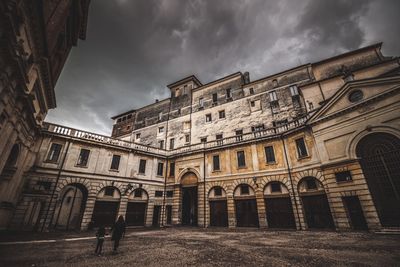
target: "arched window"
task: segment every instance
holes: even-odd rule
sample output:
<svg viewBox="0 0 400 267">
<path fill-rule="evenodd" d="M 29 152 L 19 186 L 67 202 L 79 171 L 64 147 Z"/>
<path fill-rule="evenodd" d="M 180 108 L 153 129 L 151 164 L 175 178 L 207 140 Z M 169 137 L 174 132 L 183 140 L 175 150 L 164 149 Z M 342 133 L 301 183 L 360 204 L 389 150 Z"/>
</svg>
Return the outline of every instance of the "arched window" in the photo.
<svg viewBox="0 0 400 267">
<path fill-rule="evenodd" d="M 17 162 L 20 151 L 19 145 L 18 144 L 14 144 L 9 155 L 6 163 L 6 167 L 15 167 L 15 166 Z"/>
</svg>

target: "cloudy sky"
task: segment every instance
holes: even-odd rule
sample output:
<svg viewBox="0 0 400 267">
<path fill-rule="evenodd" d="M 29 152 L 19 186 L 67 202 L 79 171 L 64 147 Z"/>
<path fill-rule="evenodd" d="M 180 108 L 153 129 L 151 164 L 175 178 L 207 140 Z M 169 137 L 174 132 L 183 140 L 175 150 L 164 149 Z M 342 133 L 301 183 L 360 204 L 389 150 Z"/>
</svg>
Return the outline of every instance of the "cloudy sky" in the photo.
<svg viewBox="0 0 400 267">
<path fill-rule="evenodd" d="M 109 135 L 112 127 L 111 116 L 168 97 L 169 91 L 166 85 L 194 73 L 204 84 L 237 71 L 249 71 L 252 80 L 302 64 L 312 62 L 377 42 L 384 42 L 383 53 L 389 56 L 400 56 L 400 36 L 399 25 L 400 1 L 396 0 L 301 0 L 163 0 L 93 0 L 90 7 L 86 42 L 82 41 L 73 49 L 56 86 L 57 108 L 49 112 L 48 121 Z"/>
</svg>

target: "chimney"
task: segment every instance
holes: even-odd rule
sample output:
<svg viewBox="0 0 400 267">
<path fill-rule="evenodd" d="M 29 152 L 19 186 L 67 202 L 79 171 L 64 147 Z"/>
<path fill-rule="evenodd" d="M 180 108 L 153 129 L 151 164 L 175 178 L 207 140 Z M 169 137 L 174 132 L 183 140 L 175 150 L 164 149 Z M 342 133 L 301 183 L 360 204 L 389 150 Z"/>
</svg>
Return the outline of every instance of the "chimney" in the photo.
<svg viewBox="0 0 400 267">
<path fill-rule="evenodd" d="M 249 72 L 244 72 L 243 76 L 244 82 L 244 84 L 246 84 L 250 83 L 250 77 Z"/>
</svg>

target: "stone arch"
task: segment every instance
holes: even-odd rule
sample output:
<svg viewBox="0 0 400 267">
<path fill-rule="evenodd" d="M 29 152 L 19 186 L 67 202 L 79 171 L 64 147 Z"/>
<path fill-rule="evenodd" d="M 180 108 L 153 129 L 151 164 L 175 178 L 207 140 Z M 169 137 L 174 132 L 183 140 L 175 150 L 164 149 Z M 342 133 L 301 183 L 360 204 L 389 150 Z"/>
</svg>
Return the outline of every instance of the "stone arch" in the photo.
<svg viewBox="0 0 400 267">
<path fill-rule="evenodd" d="M 93 192 L 96 197 L 102 189 L 106 187 L 115 187 L 119 192 L 121 197 L 123 196 L 124 188 L 124 183 L 112 181 L 104 181 L 102 182 L 93 188 Z"/>
<path fill-rule="evenodd" d="M 222 188 L 224 190 L 227 195 L 228 193 L 228 187 L 225 182 L 219 181 L 213 181 L 211 182 L 206 184 L 206 189 L 207 195 L 208 197 L 208 194 L 212 188 L 217 187 L 217 186 Z"/>
<path fill-rule="evenodd" d="M 241 178 L 243 179 L 238 179 L 233 182 L 232 185 L 233 188 L 232 193 L 232 195 L 240 184 L 246 184 L 250 186 L 255 193 L 256 191 L 257 185 L 255 183 L 252 178 Z"/>
<path fill-rule="evenodd" d="M 135 183 L 131 189 L 127 191 L 126 195 L 128 196 L 132 194 L 134 190 L 141 188 L 139 189 L 143 189 L 146 192 L 149 197 L 150 195 L 151 188 L 146 184 L 137 184 Z"/>
<path fill-rule="evenodd" d="M 261 181 L 259 182 L 259 186 L 264 192 L 265 187 L 271 182 L 280 182 L 285 185 L 288 190 L 290 191 L 291 187 L 291 184 L 288 178 L 284 175 L 270 175 L 272 176 L 268 176 L 262 177 Z"/>
<path fill-rule="evenodd" d="M 372 133 L 384 133 L 391 134 L 399 138 L 400 140 L 400 131 L 397 129 L 384 125 L 380 125 L 376 126 L 368 126 L 363 130 L 355 132 L 349 139 L 349 141 L 347 144 L 346 148 L 346 152 L 349 157 L 353 159 L 357 158 L 356 152 L 356 148 L 361 139 L 368 135 Z"/>
<path fill-rule="evenodd" d="M 325 191 L 328 192 L 328 189 L 327 182 L 324 175 L 323 175 L 322 171 L 321 171 L 317 169 L 309 169 L 304 171 L 295 173 L 293 176 L 293 185 L 295 189 L 298 189 L 298 186 L 301 180 L 306 177 L 313 177 L 317 179 L 323 186 Z"/>
<path fill-rule="evenodd" d="M 71 184 L 79 184 L 83 185 L 86 189 L 89 195 L 92 190 L 91 184 L 87 179 L 83 178 L 72 177 L 68 177 L 66 178 L 61 180 L 58 184 L 56 189 L 56 193 L 60 195 L 65 189 L 65 187 Z"/>
<path fill-rule="evenodd" d="M 194 168 L 188 167 L 190 168 L 186 168 L 179 173 L 178 176 L 178 182 L 180 183 L 182 178 L 183 178 L 184 175 L 191 172 L 195 174 L 196 175 L 198 180 L 199 180 L 201 176 L 198 170 Z"/>
</svg>

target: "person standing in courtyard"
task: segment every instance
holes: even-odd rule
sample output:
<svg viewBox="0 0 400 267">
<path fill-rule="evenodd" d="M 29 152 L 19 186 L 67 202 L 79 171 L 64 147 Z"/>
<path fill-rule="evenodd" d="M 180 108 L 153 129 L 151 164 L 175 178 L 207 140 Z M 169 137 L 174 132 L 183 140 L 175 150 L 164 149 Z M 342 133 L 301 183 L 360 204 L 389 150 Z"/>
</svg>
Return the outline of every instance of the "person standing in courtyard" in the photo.
<svg viewBox="0 0 400 267">
<path fill-rule="evenodd" d="M 99 255 L 100 256 L 102 252 L 102 249 L 105 237 L 105 230 L 104 226 L 100 226 L 96 233 L 97 241 L 96 249 L 95 250 L 95 254 Z"/>
<path fill-rule="evenodd" d="M 126 226 L 123 216 L 121 214 L 118 219 L 113 226 L 111 230 L 112 232 L 112 241 L 114 241 L 113 251 L 116 252 L 119 246 L 119 241 L 120 243 L 121 238 L 123 238 L 125 234 Z"/>
</svg>

